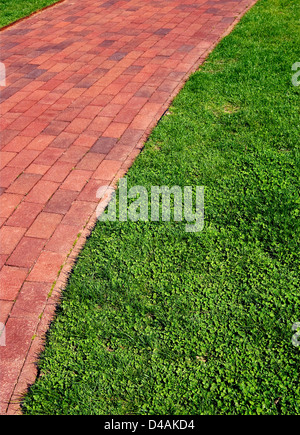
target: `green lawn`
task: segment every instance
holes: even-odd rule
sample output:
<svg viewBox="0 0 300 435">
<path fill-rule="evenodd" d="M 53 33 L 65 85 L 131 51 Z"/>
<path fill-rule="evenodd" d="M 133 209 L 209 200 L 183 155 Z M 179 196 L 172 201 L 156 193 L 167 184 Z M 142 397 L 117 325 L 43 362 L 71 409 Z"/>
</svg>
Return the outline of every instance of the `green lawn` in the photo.
<svg viewBox="0 0 300 435">
<path fill-rule="evenodd" d="M 260 0 L 242 20 L 232 33 L 221 42 L 198 72 L 193 75 L 173 103 L 169 115 L 164 117 L 154 130 L 144 150 L 128 173 L 128 185 L 157 186 L 205 186 L 205 227 L 201 233 L 186 233 L 184 222 L 115 222 L 98 223 L 81 254 L 72 274 L 48 336 L 46 348 L 39 361 L 39 377 L 23 401 L 23 414 L 274 414 L 300 414 L 300 348 L 292 345 L 292 323 L 300 322 L 299 261 L 299 94 L 300 88 L 292 85 L 292 65 L 299 60 L 299 0 Z"/>
<path fill-rule="evenodd" d="M 26 17 L 34 12 L 55 3 L 59 0 L 0 0 L 0 28 L 12 23 L 21 18 Z"/>
</svg>

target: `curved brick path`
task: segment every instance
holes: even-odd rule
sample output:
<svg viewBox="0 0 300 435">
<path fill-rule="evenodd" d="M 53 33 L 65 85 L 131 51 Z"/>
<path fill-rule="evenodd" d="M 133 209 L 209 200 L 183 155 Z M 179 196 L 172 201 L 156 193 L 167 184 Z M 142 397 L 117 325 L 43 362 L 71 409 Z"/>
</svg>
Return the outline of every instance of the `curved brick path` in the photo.
<svg viewBox="0 0 300 435">
<path fill-rule="evenodd" d="M 1 31 L 1 59 L 7 70 L 7 86 L 1 89 L 1 151 L 0 182 L 1 264 L 0 281 L 1 322 L 6 324 L 6 346 L 0 347 L 0 394 L 1 414 L 19 413 L 18 398 L 36 377 L 35 362 L 65 279 L 74 259 L 95 222 L 96 191 L 101 185 L 113 183 L 124 174 L 138 154 L 148 134 L 192 71 L 196 69 L 216 43 L 256 0 L 163 0 L 108 0 L 67 0 Z"/>
</svg>

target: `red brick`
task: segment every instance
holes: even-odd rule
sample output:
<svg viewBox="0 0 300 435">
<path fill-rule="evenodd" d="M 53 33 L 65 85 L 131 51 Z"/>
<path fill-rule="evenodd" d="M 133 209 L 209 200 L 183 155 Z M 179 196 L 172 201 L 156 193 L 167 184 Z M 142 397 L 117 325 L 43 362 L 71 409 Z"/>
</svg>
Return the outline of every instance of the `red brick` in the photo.
<svg viewBox="0 0 300 435">
<path fill-rule="evenodd" d="M 55 79 L 51 79 L 38 89 L 51 91 L 53 90 L 63 82 L 62 80 L 58 80 L 54 78 Z"/>
<path fill-rule="evenodd" d="M 0 217 L 7 218 L 9 217 L 18 205 L 22 200 L 23 199 L 22 195 L 3 193 L 0 197 Z"/>
<path fill-rule="evenodd" d="M 45 208 L 44 209 L 46 212 L 62 214 L 63 215 L 67 213 L 75 199 L 77 198 L 78 194 L 78 192 L 73 190 L 64 190 L 60 188 L 55 193 L 47 204 Z"/>
<path fill-rule="evenodd" d="M 55 139 L 55 136 L 45 135 L 39 135 L 34 139 L 30 138 L 31 141 L 27 147 L 27 149 L 42 151 Z"/>
<path fill-rule="evenodd" d="M 9 167 L 4 167 L 0 172 L 0 187 L 2 187 L 7 188 L 18 176 L 23 171 L 19 168 Z"/>
<path fill-rule="evenodd" d="M 134 78 L 134 82 L 142 84 L 147 82 L 150 78 L 152 75 L 152 73 L 146 73 L 143 71 L 139 72 Z M 125 88 L 122 89 L 125 90 Z"/>
<path fill-rule="evenodd" d="M 43 204 L 28 203 L 23 201 L 18 207 L 7 221 L 7 225 L 12 226 L 25 228 L 29 228 L 30 226 L 36 218 L 37 216 L 41 211 L 43 207 Z"/>
<path fill-rule="evenodd" d="M 25 200 L 28 202 L 32 202 L 41 204 L 45 204 L 54 193 L 56 191 L 59 186 L 59 184 L 51 181 L 46 181 L 42 179 L 37 183 L 28 195 L 27 195 Z"/>
<path fill-rule="evenodd" d="M 36 90 L 33 92 L 29 94 L 31 95 L 28 95 L 28 99 L 30 100 L 39 101 L 46 95 L 47 95 L 48 91 L 44 90 Z"/>
<path fill-rule="evenodd" d="M 142 86 L 139 90 L 135 95 L 136 96 L 140 97 L 144 97 L 149 98 L 155 92 L 156 88 L 155 86 Z"/>
<path fill-rule="evenodd" d="M 10 313 L 13 306 L 13 302 L 11 301 L 0 300 L 0 322 L 5 324 L 8 318 Z"/>
<path fill-rule="evenodd" d="M 16 120 L 11 123 L 8 128 L 10 130 L 17 130 L 21 132 L 22 131 L 30 124 L 34 121 L 34 118 L 30 116 L 31 117 L 25 116 L 19 116 Z"/>
<path fill-rule="evenodd" d="M 86 106 L 80 113 L 80 118 L 86 118 L 91 120 L 95 118 L 100 113 L 101 109 L 101 107 L 97 106 Z"/>
<path fill-rule="evenodd" d="M 63 217 L 59 214 L 43 212 L 38 215 L 38 216 L 34 222 L 28 230 L 26 234 L 27 237 L 31 237 L 43 239 L 47 239 L 50 238 L 55 229 L 60 222 Z"/>
<path fill-rule="evenodd" d="M 115 96 L 111 102 L 112 104 L 121 105 L 123 106 L 132 98 L 133 94 L 129 92 L 120 92 Z"/>
<path fill-rule="evenodd" d="M 46 246 L 46 250 L 59 253 L 65 255 L 69 254 L 70 251 L 73 247 L 73 245 L 77 238 L 80 232 L 81 227 L 77 225 L 66 225 L 60 224 L 57 228 L 52 236 Z"/>
<path fill-rule="evenodd" d="M 55 110 L 53 106 L 48 106 L 47 110 L 45 110 L 45 112 L 38 117 L 38 121 L 42 122 L 45 126 L 46 123 L 46 126 L 42 131 L 41 133 L 44 134 L 55 135 L 57 134 L 52 132 L 52 133 L 47 130 L 50 124 L 56 116 L 57 114 L 57 110 Z"/>
<path fill-rule="evenodd" d="M 45 104 L 41 104 L 36 102 L 37 101 L 32 101 L 34 102 L 34 106 L 31 107 L 28 111 L 24 113 L 24 116 L 31 116 L 36 118 L 40 116 L 47 110 L 49 106 Z"/>
<path fill-rule="evenodd" d="M 31 318 L 34 316 L 39 316 L 42 312 L 45 305 L 47 301 L 48 296 L 51 289 L 51 285 L 47 283 L 43 282 L 25 282 L 19 294 L 16 302 L 13 307 L 11 314 L 11 317 L 24 318 Z"/>
<path fill-rule="evenodd" d="M 22 133 L 24 136 L 28 136 L 35 137 L 41 133 L 48 125 L 48 123 L 47 121 L 35 120 L 22 131 Z"/>
<path fill-rule="evenodd" d="M 16 104 L 24 99 L 29 97 L 30 93 L 29 92 L 25 92 L 22 90 L 17 92 L 16 92 L 10 97 L 9 97 L 7 101 L 10 102 L 14 102 Z M 14 84 L 16 85 L 19 83 L 17 82 Z"/>
<path fill-rule="evenodd" d="M 38 157 L 34 160 L 34 163 L 40 165 L 48 165 L 50 166 L 54 164 L 63 153 L 63 150 L 59 148 L 49 147 L 47 148 L 41 152 Z"/>
<path fill-rule="evenodd" d="M 65 130 L 66 132 L 77 133 L 75 134 L 80 134 L 86 130 L 88 126 L 91 122 L 91 119 L 85 118 L 80 118 L 78 117 L 70 123 Z"/>
<path fill-rule="evenodd" d="M 86 97 L 93 97 L 94 100 L 95 98 L 95 97 L 100 95 L 104 89 L 104 86 L 94 85 L 91 86 L 85 90 L 85 91 L 82 95 Z"/>
<path fill-rule="evenodd" d="M 23 170 L 32 163 L 35 158 L 39 155 L 39 151 L 23 149 L 20 153 L 16 154 L 18 155 L 12 159 L 8 164 L 8 166 L 21 168 Z"/>
<path fill-rule="evenodd" d="M 130 147 L 134 148 L 139 142 L 143 138 L 145 131 L 141 129 L 133 129 L 129 127 L 122 136 L 118 142 L 118 145 L 130 146 Z"/>
<path fill-rule="evenodd" d="M 73 99 L 73 100 L 77 98 L 83 93 L 85 89 L 81 88 L 71 88 L 65 95 L 64 93 L 64 98 L 68 98 Z"/>
<path fill-rule="evenodd" d="M 64 131 L 58 135 L 51 145 L 54 147 L 63 149 L 67 149 L 70 145 L 74 144 L 74 143 L 78 136 L 78 134 L 71 133 L 66 131 Z"/>
<path fill-rule="evenodd" d="M 23 150 L 28 144 L 31 140 L 31 138 L 29 137 L 21 136 L 17 136 L 8 143 L 3 149 L 3 151 L 9 151 L 18 153 L 19 152 Z"/>
<path fill-rule="evenodd" d="M 81 191 L 90 178 L 92 174 L 92 171 L 89 171 L 77 169 L 73 171 L 72 171 L 68 177 L 66 179 L 61 186 L 61 189 L 79 191 L 77 192 Z"/>
<path fill-rule="evenodd" d="M 112 122 L 113 118 L 111 117 L 107 117 L 97 116 L 92 122 L 89 127 L 90 130 L 93 131 L 100 132 L 104 132 L 111 122 Z"/>
<path fill-rule="evenodd" d="M 67 64 L 62 62 L 61 63 L 57 62 L 55 62 L 55 63 L 52 67 L 48 69 L 48 71 L 55 72 L 60 72 L 64 70 L 67 66 Z M 63 27 L 67 25 L 67 23 L 63 22 L 61 22 L 54 27 Z"/>
<path fill-rule="evenodd" d="M 10 130 L 6 129 L 6 130 L 0 132 L 0 141 L 1 147 L 3 147 L 9 143 L 13 138 L 20 134 L 20 131 L 18 130 Z M 0 163 L 0 168 L 4 166 L 1 165 L 4 163 Z M 2 159 L 2 154 L 4 153 L 1 153 L 1 157 Z M 2 113 L 3 115 L 3 112 Z"/>
<path fill-rule="evenodd" d="M 51 135 L 56 136 L 60 134 L 61 132 L 65 130 L 65 129 L 69 124 L 69 122 L 61 121 L 53 120 L 55 121 L 49 122 L 51 123 L 47 126 L 45 126 L 43 133 L 47 135 Z"/>
<path fill-rule="evenodd" d="M 18 318 L 10 317 L 7 322 L 6 327 L 6 346 L 1 349 L 1 375 L 3 375 L 6 382 L 6 385 L 15 381 L 14 386 L 15 388 L 16 381 L 21 370 L 24 364 L 24 360 L 32 343 L 33 336 L 36 330 L 36 322 L 32 319 Z M 11 390 L 8 396 L 13 393 Z M 1 390 L 1 398 L 3 397 Z"/>
<path fill-rule="evenodd" d="M 153 121 L 153 117 L 151 115 L 150 117 L 142 115 L 137 115 L 130 125 L 130 128 L 135 129 L 142 129 L 146 130 L 150 125 Z"/>
<path fill-rule="evenodd" d="M 42 282 L 51 283 L 55 281 L 58 275 L 59 271 L 65 260 L 65 256 L 55 252 L 43 251 L 37 261 L 35 265 L 29 275 L 27 279 L 28 282 L 35 281 Z"/>
<path fill-rule="evenodd" d="M 72 104 L 73 100 L 69 98 L 62 97 L 61 99 L 60 99 L 55 103 L 51 106 L 50 106 L 52 110 L 58 111 L 62 111 L 64 110 Z"/>
<path fill-rule="evenodd" d="M 8 266 L 5 265 L 0 272 L 0 284 L 1 282 L 0 291 L 0 300 L 11 300 L 11 301 L 15 299 L 25 279 L 27 274 L 27 270 L 19 268 Z"/>
<path fill-rule="evenodd" d="M 4 225 L 0 230 L 0 254 L 5 254 L 10 255 L 13 251 L 21 239 L 26 230 L 26 228 L 15 227 Z"/>
<path fill-rule="evenodd" d="M 78 198 L 79 201 L 89 201 L 97 203 L 99 202 L 99 198 L 97 198 L 96 193 L 97 195 L 97 191 L 101 186 L 105 186 L 107 183 L 107 181 L 91 179 L 86 185 L 79 195 Z"/>
<path fill-rule="evenodd" d="M 30 166 L 29 165 L 25 171 L 25 173 L 35 174 L 40 175 L 44 175 L 50 168 L 50 166 L 44 165 L 40 165 L 33 163 Z"/>
<path fill-rule="evenodd" d="M 24 113 L 25 112 L 32 107 L 35 103 L 34 101 L 30 100 L 22 100 L 21 102 L 15 105 L 13 109 L 11 109 L 11 113 L 12 112 Z"/>
<path fill-rule="evenodd" d="M 88 97 L 80 96 L 79 98 L 75 99 L 72 103 L 72 107 L 80 108 L 82 109 L 87 106 L 89 105 L 93 98 L 94 97 Z"/>
<path fill-rule="evenodd" d="M 139 109 L 135 109 L 123 108 L 115 118 L 114 121 L 117 122 L 123 123 L 130 124 L 138 113 L 139 111 Z"/>
<path fill-rule="evenodd" d="M 117 115 L 119 113 L 123 106 L 119 104 L 114 104 L 110 103 L 110 104 L 103 108 L 100 114 L 101 117 L 113 117 Z"/>
<path fill-rule="evenodd" d="M 149 100 L 149 102 L 160 103 L 165 103 L 168 99 L 170 95 L 168 92 L 162 91 L 156 91 L 151 97 Z"/>
<path fill-rule="evenodd" d="M 128 155 L 129 155 L 132 150 L 134 146 L 127 146 L 116 144 L 108 154 L 106 157 L 107 160 L 117 160 L 124 161 Z"/>
<path fill-rule="evenodd" d="M 7 101 L 9 100 L 6 101 L 1 103 L 1 113 L 3 117 L 9 110 L 10 110 L 14 107 L 16 103 L 11 101 Z"/>
<path fill-rule="evenodd" d="M 44 239 L 33 238 L 29 237 L 23 237 L 22 239 L 12 254 L 7 261 L 6 264 L 11 266 L 15 266 L 23 268 L 31 268 L 38 257 L 45 243 Z"/>
<path fill-rule="evenodd" d="M 148 99 L 148 98 L 143 97 L 139 97 L 133 96 L 125 106 L 126 109 L 135 109 L 139 110 L 147 103 Z"/>
<path fill-rule="evenodd" d="M 22 173 L 6 191 L 8 193 L 14 193 L 18 194 L 23 195 L 27 194 L 31 189 L 38 181 L 41 177 L 40 175 L 24 173 Z"/>
<path fill-rule="evenodd" d="M 123 74 L 123 70 L 122 68 L 121 74 L 116 78 L 112 84 L 117 85 L 122 85 L 122 87 L 121 89 L 130 82 L 132 81 L 132 76 L 131 78 L 128 74 L 127 76 Z M 104 92 L 106 91 L 105 89 Z M 120 93 L 122 92 L 117 92 Z M 117 93 L 116 95 L 118 95 Z"/>
<path fill-rule="evenodd" d="M 95 171 L 105 157 L 105 154 L 95 153 L 88 152 L 78 164 L 75 169 L 79 169 L 89 171 Z"/>
<path fill-rule="evenodd" d="M 140 111 L 139 113 L 140 117 L 142 115 L 146 117 L 150 117 L 153 119 L 155 119 L 155 117 L 158 112 L 161 108 L 162 107 L 161 103 L 159 103 L 147 102 Z"/>
<path fill-rule="evenodd" d="M 108 95 L 100 94 L 93 100 L 91 104 L 97 106 L 105 107 L 113 98 L 113 95 Z"/>
<path fill-rule="evenodd" d="M 8 255 L 6 254 L 0 254 L 0 270 L 1 270 L 5 263 L 8 257 Z M 1 308 L 1 302 L 0 304 L 0 308 Z M 0 314 L 1 314 L 1 310 L 0 309 Z M 0 321 L 1 323 L 1 319 Z"/>
<path fill-rule="evenodd" d="M 100 165 L 93 175 L 93 178 L 103 180 L 111 181 L 113 178 L 115 174 L 120 168 L 122 163 L 121 161 L 109 160 L 103 160 Z"/>
<path fill-rule="evenodd" d="M 61 183 L 67 176 L 69 174 L 73 167 L 73 163 L 71 162 L 65 162 L 57 161 L 57 162 L 53 164 L 43 178 L 44 180 L 58 182 L 56 183 Z"/>
<path fill-rule="evenodd" d="M 3 169 L 17 154 L 14 152 L 5 152 L 1 151 L 0 160 L 0 169 Z M 3 146 L 3 143 L 2 144 Z"/>
<path fill-rule="evenodd" d="M 80 147 L 78 147 L 74 145 L 73 144 L 70 148 L 63 153 L 59 160 L 61 162 L 67 162 L 75 164 L 82 158 L 87 151 L 86 148 Z"/>
<path fill-rule="evenodd" d="M 8 126 L 17 118 L 20 116 L 20 113 L 12 113 L 8 112 L 5 118 L 3 117 L 0 118 L 0 132 L 5 131 Z"/>
<path fill-rule="evenodd" d="M 94 211 L 95 207 L 93 203 L 85 201 L 78 201 L 76 200 L 72 205 L 70 209 L 62 221 L 62 224 L 66 225 L 77 226 L 84 226 Z"/>
<path fill-rule="evenodd" d="M 78 116 L 82 109 L 78 108 L 70 107 L 72 108 L 68 108 L 61 112 L 56 118 L 56 120 L 63 121 L 68 121 L 68 122 L 72 121 Z"/>
<path fill-rule="evenodd" d="M 78 137 L 74 143 L 75 146 L 84 147 L 89 148 L 95 143 L 99 136 L 100 135 L 95 132 L 93 135 L 87 133 L 84 133 L 79 136 Z"/>
<path fill-rule="evenodd" d="M 103 137 L 107 137 L 118 138 L 122 136 L 129 124 L 125 123 L 112 122 L 102 135 Z"/>
<path fill-rule="evenodd" d="M 124 84 L 111 83 L 109 86 L 107 86 L 103 92 L 104 94 L 113 95 L 115 96 L 116 95 L 124 88 Z"/>
</svg>

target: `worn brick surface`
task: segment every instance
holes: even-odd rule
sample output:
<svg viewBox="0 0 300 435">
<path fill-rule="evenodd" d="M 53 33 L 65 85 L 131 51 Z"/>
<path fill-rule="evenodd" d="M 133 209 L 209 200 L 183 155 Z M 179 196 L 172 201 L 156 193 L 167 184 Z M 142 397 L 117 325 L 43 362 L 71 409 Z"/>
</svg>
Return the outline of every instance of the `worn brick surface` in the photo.
<svg viewBox="0 0 300 435">
<path fill-rule="evenodd" d="M 71 260 L 86 238 L 95 222 L 96 194 L 100 186 L 116 182 L 128 169 L 140 151 L 151 129 L 160 118 L 191 72 L 197 68 L 222 36 L 226 34 L 255 0 L 186 0 L 146 1 L 66 0 L 1 31 L 0 46 L 1 60 L 7 68 L 6 87 L 0 88 L 0 108 L 2 116 L 0 126 L 0 260 L 0 319 L 7 327 L 7 346 L 1 348 L 1 383 L 0 394 L 1 414 L 14 414 L 19 412 L 17 399 L 35 378 L 34 359 L 52 315 L 63 281 L 59 274 L 62 264 L 69 271 L 72 264 Z M 37 330 L 40 341 L 31 340 Z"/>
</svg>

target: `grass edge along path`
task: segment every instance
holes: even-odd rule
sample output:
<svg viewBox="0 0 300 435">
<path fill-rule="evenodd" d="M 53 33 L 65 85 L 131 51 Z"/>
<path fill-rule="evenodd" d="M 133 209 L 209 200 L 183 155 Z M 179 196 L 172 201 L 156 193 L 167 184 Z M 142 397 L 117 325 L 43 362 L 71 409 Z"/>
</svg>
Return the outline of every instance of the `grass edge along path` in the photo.
<svg viewBox="0 0 300 435">
<path fill-rule="evenodd" d="M 231 34 L 221 41 L 200 70 L 193 75 L 173 103 L 169 112 L 154 130 L 144 149 L 128 173 L 128 187 L 140 185 L 150 190 L 151 186 L 205 186 L 205 227 L 201 233 L 185 233 L 185 222 L 99 222 L 78 259 L 47 337 L 47 345 L 39 361 L 39 377 L 23 400 L 23 414 L 144 414 L 149 415 L 192 414 L 300 414 L 300 348 L 292 345 L 292 325 L 300 320 L 299 281 L 299 88 L 292 85 L 292 64 L 298 60 L 297 44 L 299 33 L 297 0 L 260 0 L 245 16 Z"/>
<path fill-rule="evenodd" d="M 59 3 L 65 0 L 0 0 L 0 30 L 32 15 L 39 12 L 48 7 Z"/>
</svg>

